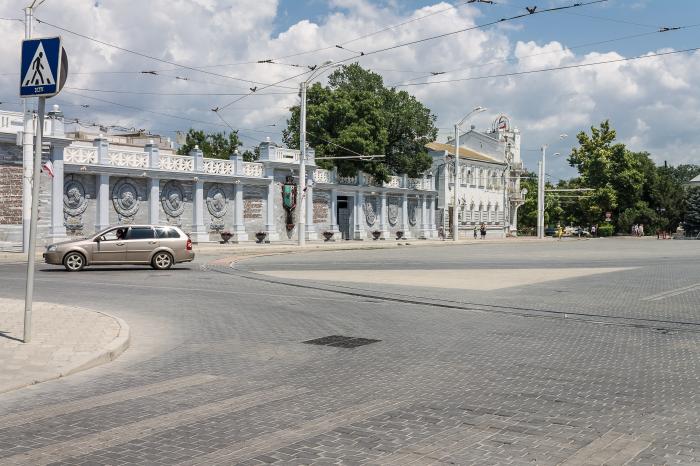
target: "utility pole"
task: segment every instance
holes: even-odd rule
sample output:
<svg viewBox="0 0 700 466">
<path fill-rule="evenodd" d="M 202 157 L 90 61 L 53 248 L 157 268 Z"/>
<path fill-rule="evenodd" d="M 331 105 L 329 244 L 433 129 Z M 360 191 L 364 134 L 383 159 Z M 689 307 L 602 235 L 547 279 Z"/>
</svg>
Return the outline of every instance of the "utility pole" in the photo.
<svg viewBox="0 0 700 466">
<path fill-rule="evenodd" d="M 458 211 L 459 199 L 458 195 L 459 187 L 459 136 L 459 124 L 454 124 L 455 136 L 455 151 L 454 174 L 453 204 L 452 219 L 452 231 L 453 241 L 457 241 L 459 233 L 459 218 Z"/>
<path fill-rule="evenodd" d="M 42 149 L 43 123 L 45 108 L 45 97 L 39 97 L 38 102 L 38 114 L 34 152 L 31 205 L 31 218 L 30 222 L 26 288 L 24 320 L 24 327 L 23 342 L 28 343 L 31 339 L 31 323 L 34 281 L 34 276 L 37 233 L 38 215 L 38 207 L 40 183 Z"/>
<path fill-rule="evenodd" d="M 22 249 L 24 253 L 28 253 L 29 247 L 29 235 L 31 216 L 32 171 L 33 151 L 32 144 L 34 120 L 33 116 L 29 117 L 28 110 L 27 99 L 23 99 L 23 133 L 22 137 L 23 151 L 23 166 L 22 189 L 23 197 L 22 212 Z M 32 34 L 33 18 L 33 4 L 24 9 L 25 15 L 25 39 L 30 39 Z"/>
<path fill-rule="evenodd" d="M 306 169 L 305 165 L 306 161 L 306 98 L 307 82 L 302 80 L 301 87 L 300 124 L 300 149 L 299 172 L 299 188 L 297 205 L 299 209 L 298 228 L 298 246 L 305 246 L 305 219 L 306 211 L 305 207 L 306 183 Z"/>
<path fill-rule="evenodd" d="M 543 145 L 541 148 L 541 161 L 539 164 L 538 191 L 538 239 L 544 239 L 544 231 L 545 195 L 545 160 L 547 145 Z"/>
</svg>

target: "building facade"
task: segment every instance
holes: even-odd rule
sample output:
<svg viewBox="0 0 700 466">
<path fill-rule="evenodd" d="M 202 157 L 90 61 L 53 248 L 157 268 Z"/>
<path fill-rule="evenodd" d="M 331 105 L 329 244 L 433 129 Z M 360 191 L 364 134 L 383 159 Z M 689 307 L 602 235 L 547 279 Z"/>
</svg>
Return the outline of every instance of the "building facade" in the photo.
<svg viewBox="0 0 700 466">
<path fill-rule="evenodd" d="M 475 131 L 474 127 L 460 136 L 459 143 L 458 204 L 456 210 L 454 204 L 454 187 L 455 183 L 454 162 L 456 149 L 454 139 L 441 143 L 434 142 L 427 145 L 430 155 L 433 159 L 432 172 L 437 193 L 437 203 L 436 220 L 438 227 L 442 227 L 447 236 L 451 236 L 455 209 L 461 238 L 471 236 L 474 228 L 484 224 L 487 229 L 487 237 L 499 237 L 514 236 L 517 231 L 517 210 L 524 202 L 524 195 L 520 187 L 520 177 L 523 172 L 523 166 L 520 156 L 521 135 L 518 129 L 511 127 L 510 119 L 505 115 L 500 115 L 494 122 L 491 130 L 484 132 Z"/>
<path fill-rule="evenodd" d="M 234 241 L 252 241 L 259 232 L 266 232 L 266 241 L 296 240 L 299 205 L 291 213 L 292 225 L 283 204 L 283 188 L 285 184 L 298 184 L 299 151 L 283 148 L 269 142 L 260 144 L 260 160 L 247 163 L 236 153 L 227 160 L 206 158 L 197 147 L 187 156 L 175 154 L 169 141 L 149 141 L 140 148 L 129 141 L 96 135 L 93 140 L 68 138 L 64 131 L 60 111 L 56 106 L 45 124 L 44 160 L 52 160 L 54 177 L 41 174 L 39 237 L 41 245 L 72 237 L 88 235 L 115 224 L 169 224 L 181 226 L 195 242 L 219 241 L 221 231 L 232 232 Z M 325 231 L 334 231 L 334 239 L 365 240 L 377 236 L 383 239 L 394 238 L 399 231 L 407 238 L 433 238 L 437 236 L 435 225 L 436 193 L 430 173 L 420 178 L 393 175 L 387 183 L 378 183 L 370 176 L 361 172 L 353 177 L 339 177 L 335 171 L 318 168 L 314 160 L 314 150 L 307 150 L 307 181 L 303 196 L 306 213 L 306 237 L 310 240 L 319 239 Z M 21 246 L 28 217 L 21 215 L 31 201 L 23 190 L 23 143 L 31 139 L 30 131 L 22 131 L 22 113 L 0 128 L 0 190 L 14 201 L 0 204 L 0 246 Z"/>
</svg>

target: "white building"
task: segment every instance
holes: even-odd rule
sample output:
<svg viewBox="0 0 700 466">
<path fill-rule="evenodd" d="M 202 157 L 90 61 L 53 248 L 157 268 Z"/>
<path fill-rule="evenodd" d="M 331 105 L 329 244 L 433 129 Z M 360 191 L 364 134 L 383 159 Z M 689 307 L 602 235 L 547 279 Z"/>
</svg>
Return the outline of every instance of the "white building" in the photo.
<svg viewBox="0 0 700 466">
<path fill-rule="evenodd" d="M 692 186 L 700 186 L 700 175 L 697 176 L 691 180 L 690 179 L 689 185 Z"/>
<path fill-rule="evenodd" d="M 520 189 L 520 176 L 524 170 L 520 155 L 520 133 L 518 129 L 511 127 L 510 119 L 505 115 L 500 115 L 494 122 L 491 130 L 484 132 L 476 131 L 474 127 L 460 136 L 459 145 L 459 205 L 457 209 L 459 221 L 460 237 L 470 237 L 475 226 L 485 224 L 487 229 L 487 238 L 513 236 L 517 230 L 517 208 L 525 202 Z M 429 154 L 433 159 L 432 171 L 438 196 L 436 217 L 438 225 L 444 229 L 446 235 L 451 236 L 453 219 L 454 181 L 454 165 L 455 147 L 454 140 L 449 140 L 445 143 L 428 143 Z"/>
</svg>

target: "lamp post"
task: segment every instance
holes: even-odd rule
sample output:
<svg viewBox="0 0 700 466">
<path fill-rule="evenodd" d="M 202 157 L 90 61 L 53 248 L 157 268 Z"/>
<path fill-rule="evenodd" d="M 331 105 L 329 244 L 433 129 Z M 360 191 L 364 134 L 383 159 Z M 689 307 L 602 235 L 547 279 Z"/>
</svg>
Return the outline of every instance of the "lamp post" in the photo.
<svg viewBox="0 0 700 466">
<path fill-rule="evenodd" d="M 483 112 L 487 109 L 481 106 L 477 106 L 454 125 L 455 135 L 455 153 L 454 174 L 453 207 L 452 219 L 453 221 L 452 230 L 453 241 L 458 241 L 459 223 L 458 211 L 459 189 L 459 147 L 460 127 L 468 118 L 477 113 Z"/>
<path fill-rule="evenodd" d="M 547 145 L 543 145 L 541 148 L 541 161 L 539 165 L 538 184 L 538 204 L 537 227 L 538 239 L 544 239 L 544 223 L 545 201 L 545 180 L 546 168 L 545 162 Z M 566 134 L 560 134 L 559 139 L 564 140 L 568 135 Z M 560 154 L 556 153 L 555 156 Z"/>
</svg>

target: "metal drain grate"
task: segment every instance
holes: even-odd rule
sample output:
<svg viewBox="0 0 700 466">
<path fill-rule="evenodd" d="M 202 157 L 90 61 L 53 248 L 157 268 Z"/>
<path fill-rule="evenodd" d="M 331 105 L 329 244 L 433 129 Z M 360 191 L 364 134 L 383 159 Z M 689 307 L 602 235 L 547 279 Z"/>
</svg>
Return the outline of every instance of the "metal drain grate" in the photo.
<svg viewBox="0 0 700 466">
<path fill-rule="evenodd" d="M 378 342 L 382 341 L 381 340 L 334 335 L 324 337 L 302 342 L 302 343 L 337 347 L 344 348 L 354 348 Z"/>
</svg>

